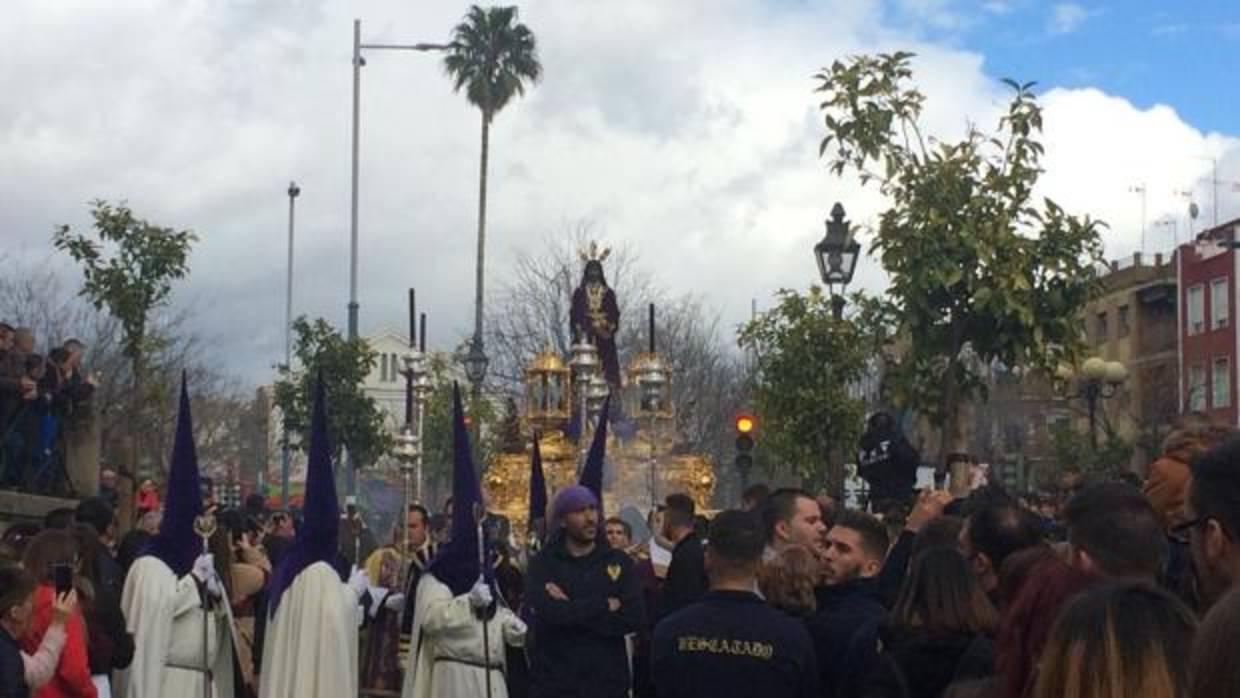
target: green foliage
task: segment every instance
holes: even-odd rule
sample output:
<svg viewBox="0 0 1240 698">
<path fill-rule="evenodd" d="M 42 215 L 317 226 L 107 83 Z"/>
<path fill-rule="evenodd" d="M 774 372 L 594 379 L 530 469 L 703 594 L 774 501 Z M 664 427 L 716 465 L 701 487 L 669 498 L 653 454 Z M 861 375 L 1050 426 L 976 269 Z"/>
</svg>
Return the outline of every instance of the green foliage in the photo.
<svg viewBox="0 0 1240 698">
<path fill-rule="evenodd" d="M 534 83 L 541 77 L 542 69 L 538 59 L 534 34 L 526 25 L 517 22 L 516 6 L 482 8 L 473 4 L 462 22 L 454 28 L 450 52 L 444 57 L 444 66 L 457 91 L 464 89 L 468 100 L 485 114 L 488 121 L 508 104 L 513 97 L 524 94 L 526 83 Z"/>
<path fill-rule="evenodd" d="M 308 434 L 315 382 L 320 374 L 324 378 L 328 409 L 328 428 L 334 460 L 339 461 L 343 449 L 348 449 L 357 468 L 366 467 L 391 450 L 393 445 L 392 436 L 385 427 L 382 414 L 376 402 L 363 392 L 362 385 L 377 360 L 377 355 L 362 338 L 347 339 L 322 318 L 310 321 L 303 316 L 294 320 L 293 329 L 295 337 L 294 354 L 301 367 L 297 372 L 284 365 L 277 366 L 280 377 L 275 386 L 275 405 L 282 411 L 289 436 L 289 446 L 304 451 L 309 445 Z"/>
<path fill-rule="evenodd" d="M 1048 198 L 1036 203 L 1031 195 L 1040 173 L 1042 111 L 1029 85 L 1005 81 L 1015 93 L 993 135 L 971 127 L 963 140 L 953 143 L 924 138 L 919 122 L 925 97 L 906 83 L 912 78 L 908 52 L 838 60 L 818 75 L 827 132 L 819 150 L 835 174 L 856 173 L 863 183 L 876 182 L 890 206 L 880 215 L 873 246 L 891 280 L 885 299 L 907 346 L 889 376 L 897 401 L 917 409 L 945 431 L 944 450 L 957 433 L 961 402 L 986 397 L 982 369 L 993 361 L 1052 373 L 1061 362 L 1072 362 L 1082 345 L 1081 312 L 1098 287 L 1094 267 L 1102 252 L 1098 220 L 1070 215 Z"/>
<path fill-rule="evenodd" d="M 1051 426 L 1050 431 L 1052 450 L 1059 472 L 1054 474 L 1075 473 L 1105 477 L 1114 477 L 1126 470 L 1134 452 L 1134 444 L 1123 439 L 1107 420 L 1100 418 L 1098 449 L 1093 448 L 1088 434 L 1075 432 L 1069 423 L 1064 422 Z"/>
<path fill-rule="evenodd" d="M 815 285 L 805 295 L 789 290 L 780 290 L 777 305 L 740 328 L 739 345 L 754 356 L 754 406 L 759 420 L 758 440 L 761 451 L 769 452 L 777 468 L 800 475 L 815 487 L 828 481 L 827 462 L 833 450 L 851 449 L 860 435 L 864 413 L 863 402 L 849 394 L 849 386 L 862 377 L 868 353 L 865 333 L 851 320 L 834 320 L 828 297 Z"/>
<path fill-rule="evenodd" d="M 450 491 L 452 466 L 454 459 L 452 413 L 453 385 L 457 378 L 452 369 L 460 363 L 452 355 L 435 354 L 430 357 L 430 378 L 434 387 L 427 403 L 427 411 L 423 424 L 424 460 L 424 473 L 428 481 L 437 481 L 441 486 L 441 491 Z M 479 419 L 484 426 L 497 418 L 492 402 L 484 397 L 474 401 L 465 386 L 461 385 L 467 420 Z M 481 469 L 495 451 L 495 437 L 484 430 L 483 443 L 474 446 L 475 465 Z"/>
<path fill-rule="evenodd" d="M 135 217 L 131 209 L 123 204 L 114 207 L 101 199 L 92 202 L 91 214 L 94 220 L 94 237 L 72 233 L 68 225 L 61 225 L 54 231 L 54 247 L 68 253 L 83 269 L 84 283 L 80 293 L 90 301 L 97 310 L 105 309 L 121 323 L 124 337 L 123 351 L 132 360 L 138 360 L 150 349 L 147 325 L 151 311 L 165 304 L 171 293 L 173 281 L 184 278 L 189 273 L 188 256 L 197 235 L 187 230 L 178 231 L 157 226 Z M 113 255 L 106 256 L 110 248 Z"/>
</svg>

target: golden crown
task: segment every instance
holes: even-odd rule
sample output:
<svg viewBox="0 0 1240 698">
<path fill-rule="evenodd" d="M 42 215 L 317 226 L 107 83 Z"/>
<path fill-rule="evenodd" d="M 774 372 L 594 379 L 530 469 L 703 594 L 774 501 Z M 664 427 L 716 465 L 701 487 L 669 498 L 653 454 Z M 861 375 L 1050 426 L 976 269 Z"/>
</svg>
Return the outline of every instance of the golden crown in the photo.
<svg viewBox="0 0 1240 698">
<path fill-rule="evenodd" d="M 583 264 L 593 261 L 601 263 L 609 256 L 611 252 L 610 248 L 600 248 L 597 242 L 591 242 L 588 247 L 579 250 L 579 255 Z"/>
</svg>

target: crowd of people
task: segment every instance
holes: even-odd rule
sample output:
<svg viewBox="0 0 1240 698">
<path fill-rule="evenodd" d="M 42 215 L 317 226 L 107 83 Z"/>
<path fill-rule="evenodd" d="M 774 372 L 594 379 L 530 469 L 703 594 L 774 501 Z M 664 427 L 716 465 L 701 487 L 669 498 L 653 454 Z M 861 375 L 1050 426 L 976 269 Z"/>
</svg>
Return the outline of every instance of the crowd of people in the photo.
<svg viewBox="0 0 1240 698">
<path fill-rule="evenodd" d="M 677 698 L 731 696 L 906 698 L 1226 698 L 1240 695 L 1240 435 L 1195 418 L 1183 420 L 1143 487 L 1106 479 L 1030 500 L 989 485 L 963 496 L 892 487 L 878 516 L 799 489 L 750 486 L 736 505 L 707 519 L 687 494 L 671 494 L 649 516 L 650 535 L 636 541 L 630 519 L 602 516 L 601 492 L 582 483 L 559 490 L 548 505 L 545 532 L 518 545 L 500 517 L 485 513 L 461 418 L 452 497 L 436 515 L 416 503 L 390 534 L 376 538 L 353 503 L 339 511 L 327 456 L 313 456 L 304 512 L 269 511 L 260 496 L 231 511 L 198 501 L 197 473 L 180 473 L 176 455 L 165 501 L 121 536 L 108 497 L 93 497 L 47 515 L 42 526 L 12 525 L 0 543 L 0 696 L 72 697 L 189 695 L 207 683 L 215 696 L 488 696 Z M 217 529 L 196 549 L 190 513 L 213 512 Z"/>
<path fill-rule="evenodd" d="M 36 339 L 31 329 L 0 322 L 0 487 L 44 494 L 72 494 L 65 469 L 64 432 L 94 393 L 95 381 L 80 370 L 85 345 L 79 340 L 69 339 L 40 353 L 36 352 Z"/>
</svg>

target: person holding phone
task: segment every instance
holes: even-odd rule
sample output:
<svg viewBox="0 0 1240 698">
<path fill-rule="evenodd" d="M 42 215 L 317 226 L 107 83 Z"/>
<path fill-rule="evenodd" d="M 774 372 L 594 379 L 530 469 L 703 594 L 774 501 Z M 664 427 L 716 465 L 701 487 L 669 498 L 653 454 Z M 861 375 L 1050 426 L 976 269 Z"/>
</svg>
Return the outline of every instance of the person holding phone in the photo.
<svg viewBox="0 0 1240 698">
<path fill-rule="evenodd" d="M 32 655 L 22 651 L 18 642 L 29 630 L 34 604 L 33 596 L 37 585 L 34 576 L 18 565 L 7 563 L 0 566 L 0 696 L 29 696 L 31 690 L 40 688 L 53 677 L 65 643 L 65 624 L 77 609 L 76 591 L 57 595 L 53 603 L 51 622 L 37 650 Z"/>
<path fill-rule="evenodd" d="M 30 655 L 36 653 L 53 623 L 57 599 L 74 591 L 74 562 L 77 556 L 76 542 L 69 533 L 61 530 L 47 530 L 36 536 L 30 543 L 23 557 L 22 566 L 37 580 L 28 627 L 20 640 L 22 650 Z M 87 650 L 85 622 L 76 607 L 64 622 L 65 644 L 50 680 L 40 688 L 30 693 L 35 698 L 99 698 L 91 678 Z"/>
</svg>

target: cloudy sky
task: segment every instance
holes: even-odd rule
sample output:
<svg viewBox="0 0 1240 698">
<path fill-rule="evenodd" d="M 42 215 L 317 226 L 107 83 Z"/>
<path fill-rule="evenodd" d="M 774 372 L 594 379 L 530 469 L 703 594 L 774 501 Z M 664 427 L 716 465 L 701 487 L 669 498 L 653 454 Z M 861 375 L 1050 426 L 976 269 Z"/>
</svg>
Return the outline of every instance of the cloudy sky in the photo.
<svg viewBox="0 0 1240 698">
<path fill-rule="evenodd" d="M 545 78 L 531 93 L 499 115 L 492 131 L 488 280 L 499 285 L 515 252 L 586 222 L 604 243 L 631 245 L 667 289 L 700 293 L 731 328 L 780 287 L 804 287 L 817 277 L 810 251 L 833 201 L 841 201 L 858 224 L 872 220 L 883 204 L 873 191 L 830 177 L 816 153 L 823 131 L 810 78 L 818 68 L 851 53 L 905 49 L 917 52 L 917 81 L 928 95 L 927 120 L 935 134 L 958 137 L 969 121 L 992 126 L 1008 94 L 998 79 L 1037 80 L 1046 109 L 1044 192 L 1074 212 L 1105 219 L 1108 256 L 1129 255 L 1142 245 L 1141 184 L 1147 192 L 1145 249 L 1162 252 L 1213 218 L 1212 160 L 1218 161 L 1219 219 L 1240 217 L 1240 125 L 1233 88 L 1240 46 L 1240 9 L 1230 0 L 1171 4 L 1161 1 L 919 0 L 532 0 L 521 5 L 521 17 L 538 35 Z M 323 316 L 343 327 L 348 292 L 351 20 L 361 18 L 365 43 L 444 41 L 468 4 L 442 0 L 8 0 L 0 35 L 0 250 L 14 260 L 73 271 L 49 246 L 54 224 L 86 225 L 89 199 L 127 200 L 140 215 L 202 236 L 176 303 L 192 303 L 198 327 L 247 381 L 263 381 L 282 351 L 288 181 L 299 182 L 295 312 Z M 360 304 L 363 333 L 401 325 L 404 288 L 414 286 L 431 317 L 431 343 L 447 349 L 471 330 L 479 117 L 450 87 L 434 54 L 370 52 L 362 81 Z M 856 283 L 881 289 L 882 272 L 863 259 Z M 1203 210 L 1195 225 L 1186 214 L 1190 198 Z"/>
</svg>

